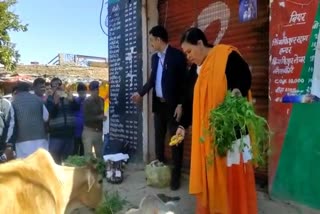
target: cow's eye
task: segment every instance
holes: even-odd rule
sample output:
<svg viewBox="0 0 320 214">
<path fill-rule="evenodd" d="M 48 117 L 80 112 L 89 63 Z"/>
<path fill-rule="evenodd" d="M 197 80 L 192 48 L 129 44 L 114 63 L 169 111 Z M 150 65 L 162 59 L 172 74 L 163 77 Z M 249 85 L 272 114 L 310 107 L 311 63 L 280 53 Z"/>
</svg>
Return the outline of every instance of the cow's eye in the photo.
<svg viewBox="0 0 320 214">
<path fill-rule="evenodd" d="M 98 181 L 99 184 L 103 183 L 103 180 L 102 179 Z"/>
</svg>

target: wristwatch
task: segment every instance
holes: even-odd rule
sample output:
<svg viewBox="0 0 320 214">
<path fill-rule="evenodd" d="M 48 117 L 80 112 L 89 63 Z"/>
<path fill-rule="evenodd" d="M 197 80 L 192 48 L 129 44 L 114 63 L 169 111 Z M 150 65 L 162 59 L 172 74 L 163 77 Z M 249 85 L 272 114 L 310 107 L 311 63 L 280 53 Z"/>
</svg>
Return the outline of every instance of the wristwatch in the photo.
<svg viewBox="0 0 320 214">
<path fill-rule="evenodd" d="M 7 159 L 6 154 L 3 153 L 0 157 L 0 162 L 5 162 Z"/>
</svg>

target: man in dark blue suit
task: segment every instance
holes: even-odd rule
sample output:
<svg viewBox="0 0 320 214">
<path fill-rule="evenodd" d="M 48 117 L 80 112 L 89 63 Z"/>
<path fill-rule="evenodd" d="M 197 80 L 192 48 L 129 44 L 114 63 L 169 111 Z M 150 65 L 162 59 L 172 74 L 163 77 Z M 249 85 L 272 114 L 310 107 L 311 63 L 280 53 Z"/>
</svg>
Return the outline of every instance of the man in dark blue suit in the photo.
<svg viewBox="0 0 320 214">
<path fill-rule="evenodd" d="M 156 158 L 160 161 L 165 162 L 164 154 L 165 142 L 165 137 L 168 130 L 170 137 L 174 135 L 182 115 L 182 105 L 184 98 L 184 84 L 186 73 L 186 59 L 184 54 L 179 50 L 173 47 L 168 44 L 168 34 L 165 28 L 161 26 L 155 26 L 149 31 L 151 47 L 158 53 L 153 54 L 151 65 L 152 71 L 150 77 L 147 82 L 140 91 L 133 94 L 131 99 L 136 103 L 140 102 L 143 96 L 153 88 L 152 108 L 154 115 Z M 180 178 L 183 154 L 183 142 L 177 146 L 172 146 L 172 155 L 173 165 L 171 185 L 171 190 L 177 190 L 180 186 Z"/>
</svg>

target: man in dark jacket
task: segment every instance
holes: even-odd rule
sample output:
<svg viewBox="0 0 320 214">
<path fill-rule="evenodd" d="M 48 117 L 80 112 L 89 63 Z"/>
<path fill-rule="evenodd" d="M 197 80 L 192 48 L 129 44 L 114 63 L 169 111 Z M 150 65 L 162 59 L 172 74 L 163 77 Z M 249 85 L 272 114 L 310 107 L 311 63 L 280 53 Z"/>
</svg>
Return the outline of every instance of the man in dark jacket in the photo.
<svg viewBox="0 0 320 214">
<path fill-rule="evenodd" d="M 165 28 L 161 26 L 155 26 L 150 31 L 150 42 L 153 48 L 153 49 L 158 52 L 153 55 L 151 64 L 152 70 L 150 78 L 140 91 L 133 94 L 131 99 L 136 103 L 140 102 L 143 96 L 153 88 L 152 108 L 154 115 L 156 157 L 159 161 L 164 162 L 165 137 L 168 129 L 170 130 L 170 137 L 174 135 L 182 114 L 182 107 L 184 96 L 184 81 L 186 73 L 186 59 L 183 53 L 179 50 L 173 47 L 168 44 L 168 34 Z M 177 146 L 172 147 L 173 170 L 172 173 L 171 190 L 177 190 L 180 186 L 180 178 L 183 154 L 183 142 Z"/>
<path fill-rule="evenodd" d="M 51 81 L 51 86 L 53 94 L 47 97 L 47 108 L 50 114 L 49 125 L 50 142 L 49 143 L 49 151 L 53 157 L 57 164 L 61 164 L 62 160 L 66 158 L 73 153 L 74 143 L 74 125 L 75 127 L 74 118 L 76 106 L 73 99 L 72 94 L 67 94 L 64 90 L 62 85 L 62 81 L 58 78 L 53 78 Z"/>
</svg>

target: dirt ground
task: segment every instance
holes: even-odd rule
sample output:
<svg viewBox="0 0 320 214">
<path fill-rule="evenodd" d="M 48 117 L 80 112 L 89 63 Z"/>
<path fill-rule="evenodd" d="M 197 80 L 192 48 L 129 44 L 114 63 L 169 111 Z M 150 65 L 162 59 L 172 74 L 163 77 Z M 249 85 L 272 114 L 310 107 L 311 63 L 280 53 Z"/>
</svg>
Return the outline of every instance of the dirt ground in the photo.
<svg viewBox="0 0 320 214">
<path fill-rule="evenodd" d="M 162 194 L 169 198 L 172 197 L 176 199 L 177 197 L 181 199 L 175 202 L 178 206 L 182 214 L 194 214 L 195 204 L 194 197 L 188 194 L 188 176 L 184 175 L 182 179 L 181 188 L 176 191 L 171 191 L 170 188 L 159 189 L 150 187 L 146 185 L 144 169 L 141 167 L 130 165 L 126 167 L 124 177 L 125 177 L 123 183 L 119 184 L 112 184 L 105 182 L 105 190 L 109 192 L 113 192 L 117 191 L 123 199 L 124 199 L 128 202 L 124 210 L 120 212 L 122 214 L 130 208 L 137 208 L 140 202 L 143 197 L 149 194 L 156 194 L 154 195 Z M 320 210 L 318 211 L 310 209 L 306 207 L 284 202 L 271 200 L 266 193 L 259 191 L 257 192 L 258 200 L 259 214 L 320 214 Z M 91 212 L 83 208 L 82 210 L 74 213 L 79 213 L 83 214 Z"/>
</svg>

